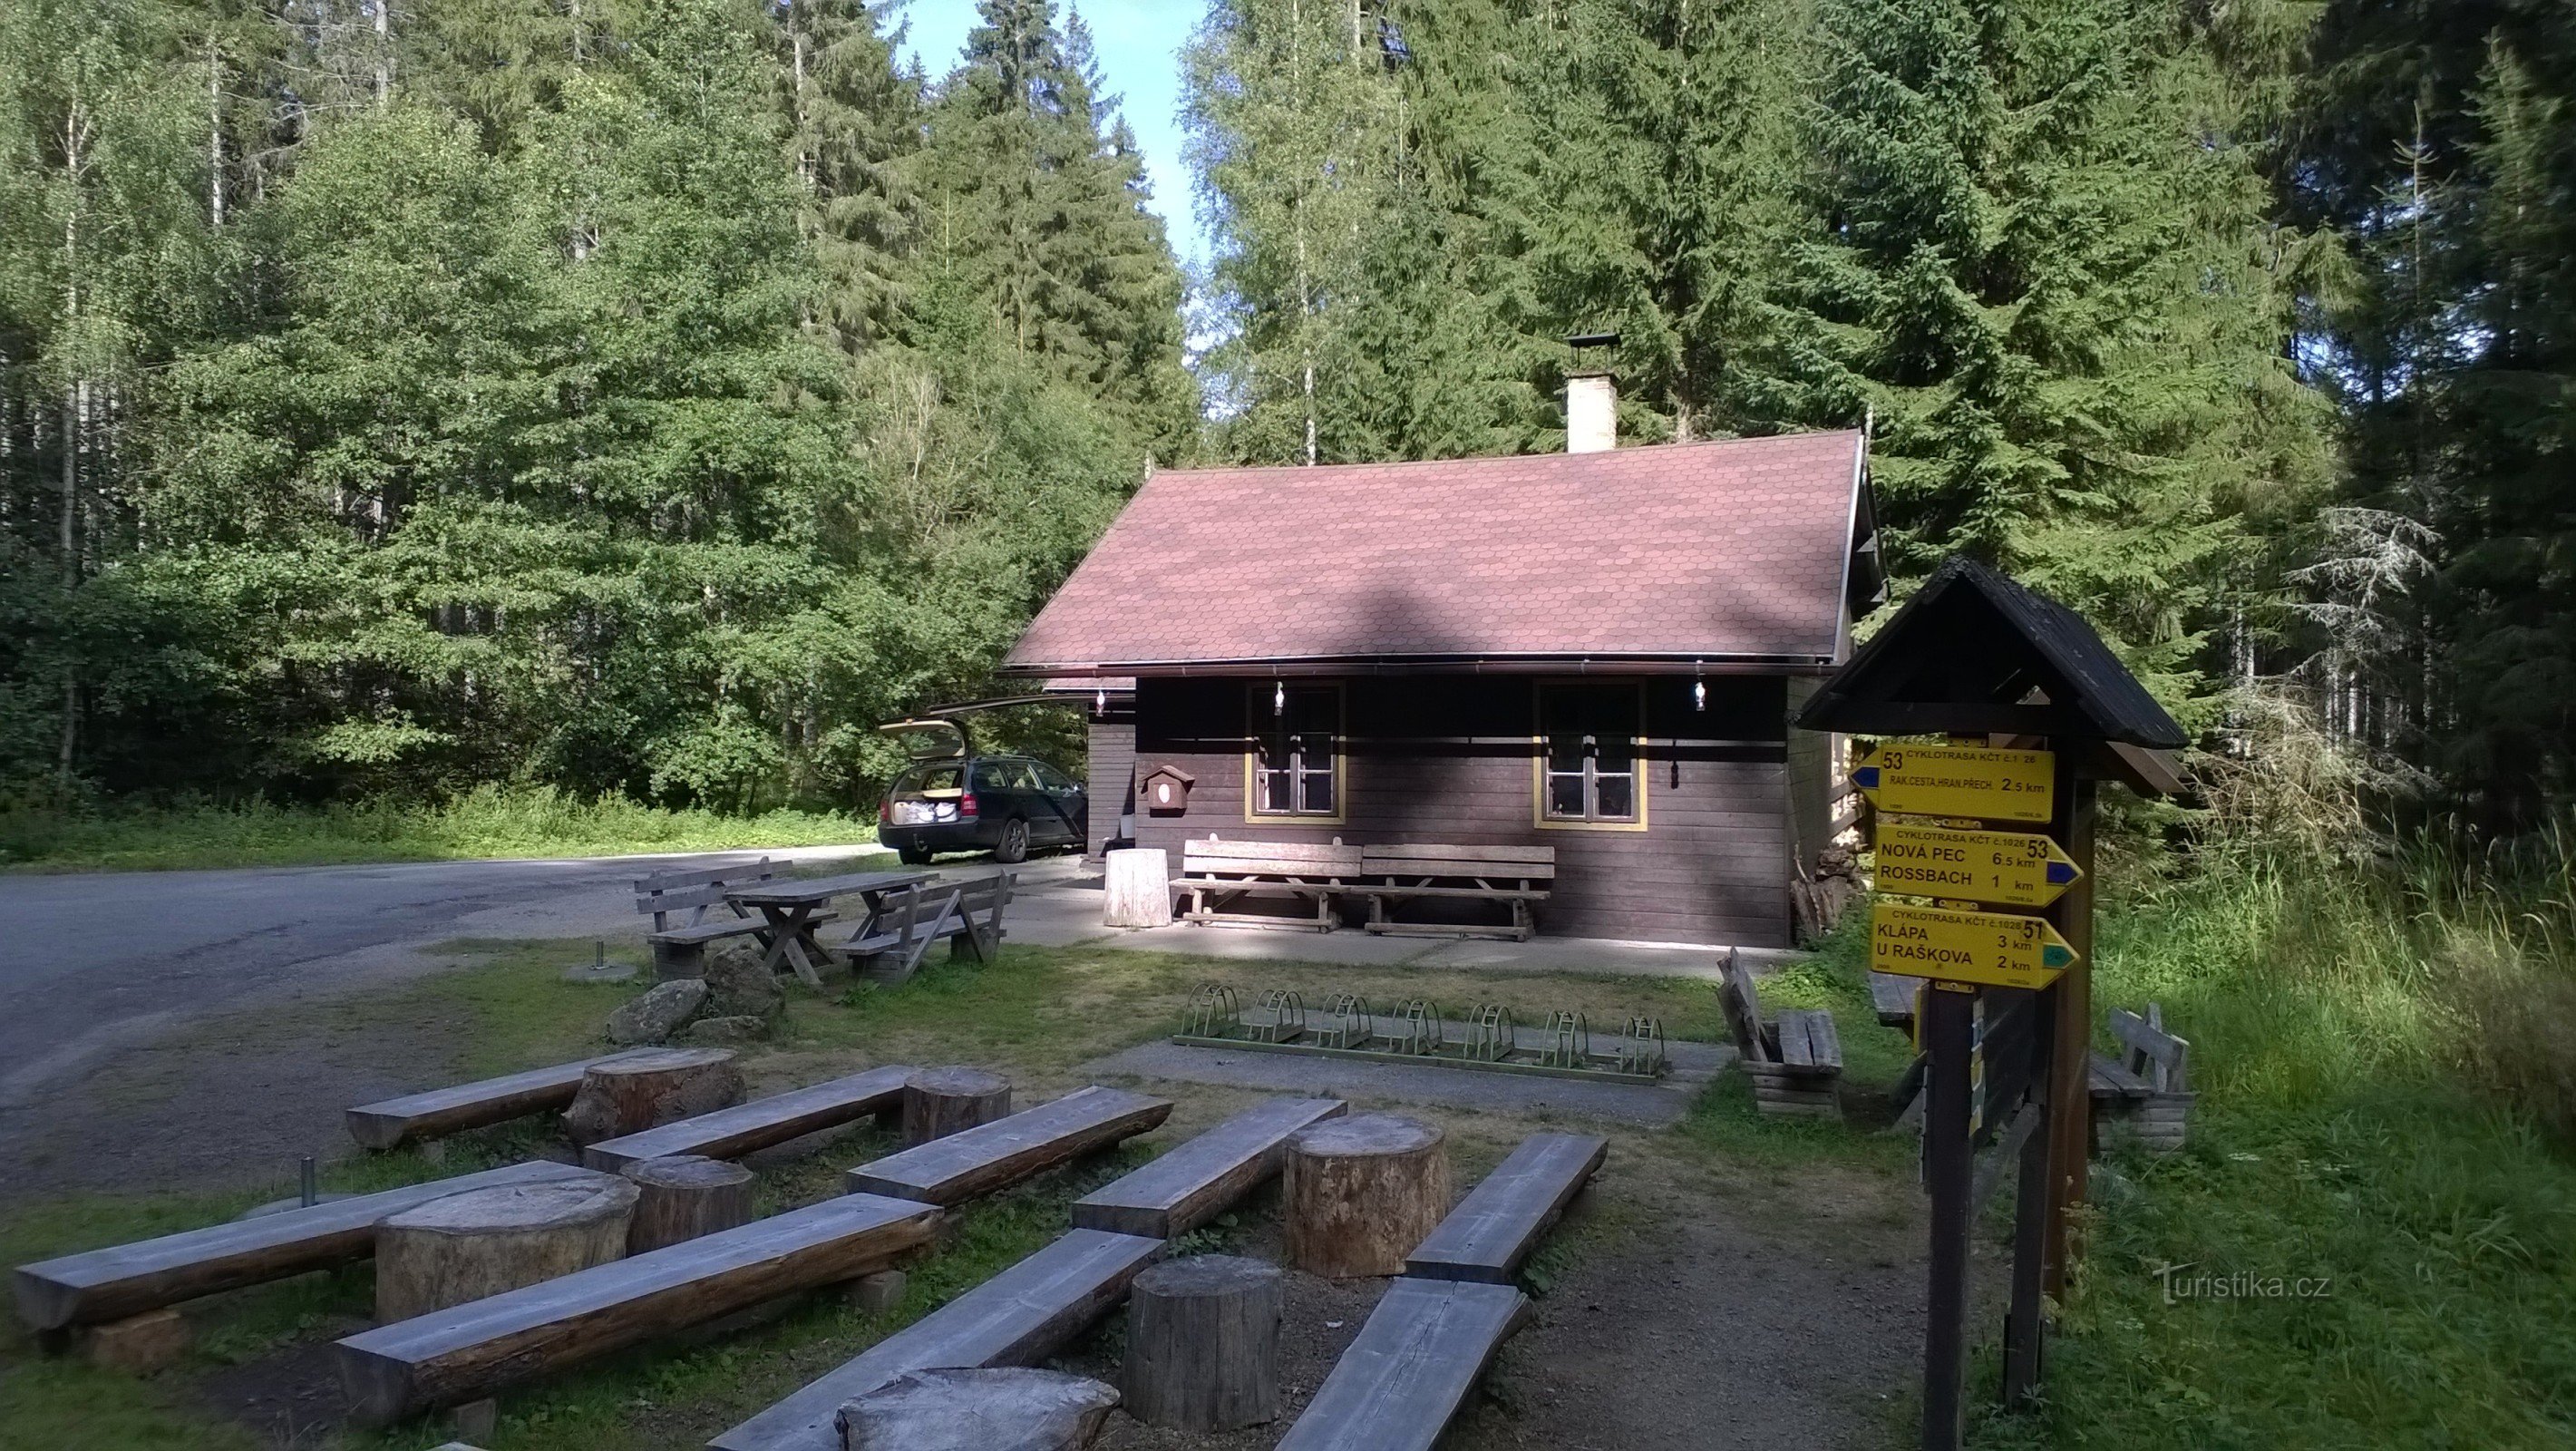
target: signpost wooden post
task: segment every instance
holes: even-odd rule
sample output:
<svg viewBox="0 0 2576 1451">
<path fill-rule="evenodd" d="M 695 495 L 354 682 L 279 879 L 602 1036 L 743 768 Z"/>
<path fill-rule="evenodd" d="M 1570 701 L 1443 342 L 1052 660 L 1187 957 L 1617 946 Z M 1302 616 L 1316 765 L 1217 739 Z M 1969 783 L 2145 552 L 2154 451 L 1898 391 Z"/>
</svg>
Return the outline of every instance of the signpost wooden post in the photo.
<svg viewBox="0 0 2576 1451">
<path fill-rule="evenodd" d="M 2171 773 L 2139 766 L 2149 752 L 2178 750 L 2188 739 L 2077 615 L 1972 562 L 1953 558 L 1811 699 L 1797 720 L 1803 728 L 1891 736 L 1950 734 L 1946 745 L 1888 741 L 1860 758 L 1851 779 L 1877 810 L 1876 889 L 1913 900 L 1879 900 L 1871 909 L 1871 968 L 1931 980 L 1919 999 L 1925 1064 L 1924 1181 L 1931 1200 L 1922 1438 L 1927 1451 L 1954 1451 L 1962 1439 L 1969 1230 L 1977 1205 L 1976 1144 L 1997 1137 L 2016 1161 L 2014 1249 L 2001 1389 L 2008 1402 L 2033 1394 L 2044 1375 L 2044 1296 L 2061 1291 L 2075 1253 L 2073 1211 L 2083 1201 L 2089 1112 L 2092 849 L 2097 779 L 2110 774 L 2147 793 L 2169 787 Z"/>
</svg>

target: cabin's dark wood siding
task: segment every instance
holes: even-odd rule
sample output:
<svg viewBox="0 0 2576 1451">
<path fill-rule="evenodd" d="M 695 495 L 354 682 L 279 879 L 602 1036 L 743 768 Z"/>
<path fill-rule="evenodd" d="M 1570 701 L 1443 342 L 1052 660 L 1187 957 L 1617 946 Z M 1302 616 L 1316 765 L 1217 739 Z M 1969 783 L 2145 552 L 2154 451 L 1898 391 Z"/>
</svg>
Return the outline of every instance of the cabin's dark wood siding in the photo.
<svg viewBox="0 0 2576 1451">
<path fill-rule="evenodd" d="M 1819 851 L 1827 844 L 1832 812 L 1834 734 L 1791 728 L 1787 733 L 1788 787 L 1791 817 L 1792 849 L 1797 866 L 1812 875 Z M 1793 718 L 1822 683 L 1811 677 L 1787 682 L 1787 708 Z"/>
<path fill-rule="evenodd" d="M 1343 817 L 1338 823 L 1247 822 L 1244 763 L 1256 691 L 1266 700 L 1270 681 L 1220 678 L 1139 681 L 1136 752 L 1140 770 L 1170 762 L 1196 777 L 1186 816 L 1137 816 L 1137 844 L 1178 853 L 1188 837 L 1257 840 L 1548 845 L 1557 849 L 1558 883 L 1539 920 L 1545 934 L 1773 946 L 1788 938 L 1787 885 L 1792 877 L 1786 679 L 1778 676 L 1710 676 L 1706 709 L 1695 708 L 1689 678 L 1622 682 L 1644 690 L 1646 738 L 1640 770 L 1646 830 L 1579 829 L 1536 824 L 1534 680 L 1513 675 L 1358 676 L 1345 682 Z"/>
<path fill-rule="evenodd" d="M 1088 851 L 1098 856 L 1119 833 L 1121 815 L 1132 812 L 1136 731 L 1132 717 L 1123 711 L 1109 718 L 1093 718 L 1088 725 L 1087 799 L 1088 803 Z"/>
</svg>

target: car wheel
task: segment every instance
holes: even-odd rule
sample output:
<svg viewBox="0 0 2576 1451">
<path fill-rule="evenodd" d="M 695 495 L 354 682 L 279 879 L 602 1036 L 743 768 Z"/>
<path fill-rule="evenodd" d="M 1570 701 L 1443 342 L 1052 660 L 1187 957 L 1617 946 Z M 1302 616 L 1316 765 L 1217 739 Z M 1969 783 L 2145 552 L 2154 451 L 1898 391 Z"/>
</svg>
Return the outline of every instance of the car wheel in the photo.
<svg viewBox="0 0 2576 1451">
<path fill-rule="evenodd" d="M 993 860 L 1003 864 L 1016 864 L 1025 860 L 1030 842 L 1030 831 L 1027 822 L 1020 818 L 1014 818 L 1005 823 L 1000 839 L 993 852 Z"/>
<path fill-rule="evenodd" d="M 898 849 L 899 860 L 906 865 L 918 866 L 931 864 L 933 853 L 928 847 L 909 846 Z"/>
</svg>

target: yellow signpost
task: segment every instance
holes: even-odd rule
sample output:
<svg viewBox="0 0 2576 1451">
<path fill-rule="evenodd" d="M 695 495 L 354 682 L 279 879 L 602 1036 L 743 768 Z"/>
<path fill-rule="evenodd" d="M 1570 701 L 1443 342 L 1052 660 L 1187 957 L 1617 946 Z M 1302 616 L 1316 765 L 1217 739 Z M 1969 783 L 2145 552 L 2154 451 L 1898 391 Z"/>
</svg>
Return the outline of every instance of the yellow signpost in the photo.
<svg viewBox="0 0 2576 1451">
<path fill-rule="evenodd" d="M 1961 899 L 1983 904 L 2025 907 L 2047 907 L 2083 875 L 2073 860 L 2048 836 L 2027 833 L 1969 830 L 1881 821 L 1874 841 L 1876 883 L 1881 890 L 1910 895 Z"/>
<path fill-rule="evenodd" d="M 1869 968 L 1877 972 L 1997 987 L 2039 989 L 2055 981 L 2078 958 L 2068 941 L 2041 918 L 1943 908 L 1911 906 L 1882 901 L 1873 906 Z"/>
<path fill-rule="evenodd" d="M 1980 747 L 1896 744 L 1879 746 L 1861 759 L 1852 772 L 1852 780 L 1876 808 L 1883 812 L 2002 821 L 2044 823 L 2051 819 L 2055 762 L 2051 752 Z"/>
</svg>

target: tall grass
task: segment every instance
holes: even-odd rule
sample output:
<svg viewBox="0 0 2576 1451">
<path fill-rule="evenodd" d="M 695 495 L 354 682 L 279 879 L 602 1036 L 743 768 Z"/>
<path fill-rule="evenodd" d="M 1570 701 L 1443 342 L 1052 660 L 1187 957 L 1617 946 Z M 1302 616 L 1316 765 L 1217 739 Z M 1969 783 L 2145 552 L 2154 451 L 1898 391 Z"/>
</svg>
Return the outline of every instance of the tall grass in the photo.
<svg viewBox="0 0 2576 1451">
<path fill-rule="evenodd" d="M 2576 1024 L 2576 861 L 2565 832 L 2491 848 L 2441 834 L 2394 841 L 2280 805 L 2247 817 L 2222 785 L 2218 830 L 2186 877 L 2113 894 L 2101 918 L 2096 995 L 2109 1003 L 2161 1002 L 2169 1025 L 2190 1039 L 2197 1104 L 2187 1150 L 2165 1159 L 2117 1158 L 2098 1182 L 2086 1269 L 2070 1289 L 2042 1408 L 1984 1421 L 1981 1446 L 2564 1447 L 2576 1444 Z M 2189 1293 L 2193 1275 L 2233 1280 L 2246 1294 Z"/>
<path fill-rule="evenodd" d="M 872 842 L 875 823 L 857 817 L 781 810 L 750 818 L 646 806 L 618 797 L 582 799 L 552 789 L 484 787 L 435 805 L 381 800 L 307 808 L 267 803 L 109 806 L 68 810 L 32 805 L 0 810 L 0 865 L 54 869 L 155 869 L 475 858 L 577 856 Z"/>
</svg>

